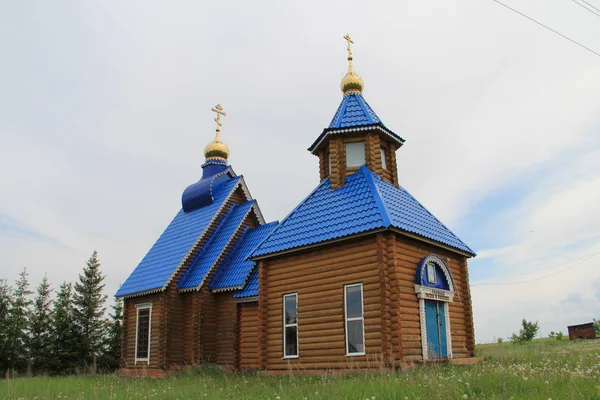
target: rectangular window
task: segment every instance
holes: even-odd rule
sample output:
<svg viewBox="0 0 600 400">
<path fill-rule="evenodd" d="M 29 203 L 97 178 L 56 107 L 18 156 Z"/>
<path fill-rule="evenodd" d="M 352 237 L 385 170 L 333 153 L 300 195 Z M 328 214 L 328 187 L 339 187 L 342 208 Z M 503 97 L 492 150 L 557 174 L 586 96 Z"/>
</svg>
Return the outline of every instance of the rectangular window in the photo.
<svg viewBox="0 0 600 400">
<path fill-rule="evenodd" d="M 298 298 L 298 294 L 288 294 L 283 296 L 284 319 L 283 322 L 283 337 L 284 357 L 298 357 L 298 307 L 297 309 Z"/>
<path fill-rule="evenodd" d="M 432 284 L 436 284 L 436 275 L 435 271 L 436 269 L 434 264 L 433 263 L 429 263 L 428 265 L 427 263 L 427 275 L 428 283 Z"/>
<path fill-rule="evenodd" d="M 137 313 L 136 332 L 136 342 L 135 359 L 136 363 L 139 361 L 146 361 L 149 365 L 150 355 L 151 323 L 151 319 L 152 303 L 144 303 L 142 304 L 136 304 Z"/>
<path fill-rule="evenodd" d="M 346 163 L 347 167 L 355 167 L 362 166 L 365 162 L 365 153 L 364 142 L 358 142 L 346 143 Z"/>
<path fill-rule="evenodd" d="M 358 284 L 346 285 L 344 288 L 344 293 L 346 328 L 346 349 L 347 355 L 365 355 L 364 332 L 363 301 L 363 287 L 362 282 Z"/>
<path fill-rule="evenodd" d="M 386 154 L 385 156 L 386 152 L 385 150 L 382 146 L 380 149 L 380 154 L 382 166 L 383 169 L 387 169 Z"/>
</svg>

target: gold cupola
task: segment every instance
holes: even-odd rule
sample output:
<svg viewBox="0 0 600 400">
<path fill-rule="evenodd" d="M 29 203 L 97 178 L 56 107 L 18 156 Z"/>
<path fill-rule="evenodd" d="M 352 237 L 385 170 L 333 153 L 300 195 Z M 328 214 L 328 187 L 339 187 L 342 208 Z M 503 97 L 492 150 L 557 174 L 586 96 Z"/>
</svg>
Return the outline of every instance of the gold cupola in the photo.
<svg viewBox="0 0 600 400">
<path fill-rule="evenodd" d="M 342 80 L 340 86 L 342 91 L 344 95 L 351 93 L 357 93 L 362 94 L 364 84 L 362 79 L 354 70 L 352 60 L 353 62 L 353 58 L 351 49 L 351 45 L 353 42 L 349 34 L 348 34 L 343 37 L 347 42 L 348 60 L 349 64 L 347 73 Z"/>
<path fill-rule="evenodd" d="M 215 121 L 217 125 L 216 130 L 216 135 L 214 140 L 205 147 L 204 152 L 206 159 L 215 158 L 227 161 L 230 153 L 227 145 L 223 143 L 220 139 L 220 132 L 222 124 L 220 119 L 221 115 L 226 116 L 226 114 L 223 110 L 222 106 L 219 104 L 212 108 L 211 110 L 217 114 Z"/>
</svg>

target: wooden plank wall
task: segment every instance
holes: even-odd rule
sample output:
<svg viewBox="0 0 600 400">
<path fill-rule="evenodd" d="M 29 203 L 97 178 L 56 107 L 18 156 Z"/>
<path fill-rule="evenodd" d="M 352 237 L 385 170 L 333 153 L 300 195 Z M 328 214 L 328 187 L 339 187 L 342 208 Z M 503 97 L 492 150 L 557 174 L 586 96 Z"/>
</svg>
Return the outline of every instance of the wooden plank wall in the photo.
<svg viewBox="0 0 600 400">
<path fill-rule="evenodd" d="M 126 299 L 124 300 L 124 315 L 121 360 L 121 368 L 160 368 L 162 360 L 160 354 L 159 342 L 162 311 L 163 310 L 162 293 L 158 293 Z M 151 328 L 150 364 L 143 362 L 135 364 L 135 346 L 136 336 L 137 314 L 136 304 L 145 303 L 152 302 Z"/>
<path fill-rule="evenodd" d="M 381 366 L 381 298 L 378 250 L 375 236 L 324 246 L 316 250 L 294 253 L 289 256 L 261 263 L 261 278 L 266 279 L 267 285 L 261 285 L 261 296 L 265 296 L 263 316 L 266 320 L 264 328 L 266 335 L 261 335 L 259 339 L 262 343 L 265 359 L 260 365 L 270 370 L 281 370 L 291 368 L 307 369 L 330 368 L 360 368 Z M 344 315 L 344 285 L 363 282 L 366 350 L 367 356 L 346 357 Z M 282 297 L 288 293 L 298 293 L 299 329 L 299 359 L 282 360 L 283 353 L 282 326 Z"/>
<path fill-rule="evenodd" d="M 396 279 L 399 291 L 398 312 L 400 316 L 400 343 L 404 361 L 422 360 L 421 336 L 418 301 L 414 287 L 414 278 L 417 265 L 422 258 L 431 254 L 436 254 L 442 257 L 448 264 L 455 281 L 456 287 L 454 302 L 449 303 L 450 323 L 453 353 L 454 358 L 462 358 L 474 356 L 474 339 L 470 293 L 466 268 L 466 261 L 464 257 L 432 245 L 399 235 L 397 235 L 395 244 L 396 254 Z"/>
<path fill-rule="evenodd" d="M 258 302 L 253 302 L 251 303 L 239 303 L 238 306 L 239 323 L 238 354 L 239 359 L 238 364 L 239 368 L 243 370 L 250 369 L 258 369 L 258 347 L 257 343 L 258 339 Z"/>
<path fill-rule="evenodd" d="M 216 335 L 216 363 L 220 365 L 235 366 L 235 345 L 237 334 L 237 307 L 233 296 L 233 292 L 229 292 L 219 293 L 215 295 L 217 309 L 216 314 L 217 318 Z"/>
</svg>

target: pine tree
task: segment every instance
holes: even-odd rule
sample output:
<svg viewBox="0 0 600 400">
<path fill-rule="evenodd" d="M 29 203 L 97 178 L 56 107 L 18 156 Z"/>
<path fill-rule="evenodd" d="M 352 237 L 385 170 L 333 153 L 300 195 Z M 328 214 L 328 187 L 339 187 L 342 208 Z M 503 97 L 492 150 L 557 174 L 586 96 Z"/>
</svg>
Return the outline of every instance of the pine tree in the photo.
<svg viewBox="0 0 600 400">
<path fill-rule="evenodd" d="M 75 323 L 72 286 L 71 283 L 63 282 L 60 287 L 55 299 L 53 308 L 51 329 L 52 333 L 51 342 L 52 362 L 50 368 L 53 373 L 58 374 L 71 374 L 76 371 L 79 358 L 80 344 L 80 336 Z"/>
<path fill-rule="evenodd" d="M 50 283 L 45 275 L 42 281 L 37 288 L 37 293 L 34 300 L 30 326 L 31 334 L 31 339 L 30 346 L 33 372 L 38 373 L 47 372 L 49 368 L 51 359 L 51 328 L 52 314 L 51 305 L 52 304 Z"/>
<path fill-rule="evenodd" d="M 100 270 L 100 263 L 97 256 L 97 252 L 95 250 L 83 270 L 83 274 L 79 274 L 79 282 L 75 282 L 73 301 L 75 308 L 75 321 L 81 335 L 81 340 L 80 353 L 83 366 L 90 366 L 93 373 L 96 369 L 96 358 L 101 348 L 106 327 L 103 317 L 105 310 L 103 306 L 106 300 L 107 296 L 102 293 L 104 286 L 103 282 L 104 278 Z"/>
<path fill-rule="evenodd" d="M 13 293 L 7 329 L 7 339 L 9 346 L 7 349 L 7 369 L 19 372 L 25 372 L 29 366 L 29 345 L 30 338 L 28 330 L 30 315 L 30 309 L 31 301 L 29 297 L 32 293 L 29 288 L 28 274 L 26 268 L 20 273 L 19 278 L 15 284 L 15 288 Z"/>
<path fill-rule="evenodd" d="M 10 313 L 12 301 L 12 290 L 10 286 L 8 286 L 5 280 L 0 280 L 0 376 L 4 376 L 8 372 L 9 366 L 8 362 L 9 352 L 9 335 L 8 331 L 10 319 Z"/>
<path fill-rule="evenodd" d="M 104 345 L 104 352 L 101 363 L 105 367 L 112 370 L 119 368 L 120 362 L 120 356 L 122 332 L 123 308 L 123 304 L 121 299 L 115 299 L 113 306 L 113 313 L 110 314 L 110 319 L 106 321 L 107 325 L 107 333 Z"/>
</svg>

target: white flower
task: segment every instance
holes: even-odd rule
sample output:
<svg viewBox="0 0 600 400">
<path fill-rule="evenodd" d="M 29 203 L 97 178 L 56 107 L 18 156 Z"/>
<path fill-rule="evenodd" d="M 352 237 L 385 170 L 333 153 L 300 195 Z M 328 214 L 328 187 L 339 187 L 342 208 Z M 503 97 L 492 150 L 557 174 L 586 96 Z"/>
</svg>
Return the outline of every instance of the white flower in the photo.
<svg viewBox="0 0 600 400">
<path fill-rule="evenodd" d="M 463 396 L 463 399 L 467 399 L 468 397 L 468 395 L 467 394 L 463 394 L 462 398 Z"/>
</svg>

